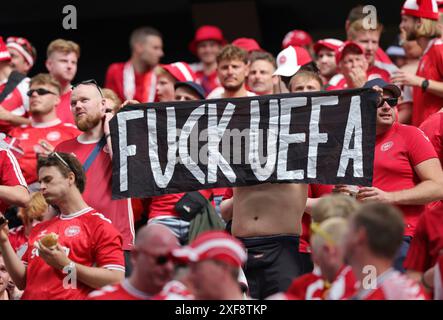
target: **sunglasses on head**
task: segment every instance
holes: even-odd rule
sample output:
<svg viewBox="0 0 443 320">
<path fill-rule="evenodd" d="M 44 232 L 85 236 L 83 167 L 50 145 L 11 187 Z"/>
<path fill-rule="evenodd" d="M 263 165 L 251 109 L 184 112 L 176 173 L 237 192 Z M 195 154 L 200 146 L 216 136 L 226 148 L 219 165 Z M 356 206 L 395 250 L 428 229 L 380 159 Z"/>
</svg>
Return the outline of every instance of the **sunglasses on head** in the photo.
<svg viewBox="0 0 443 320">
<path fill-rule="evenodd" d="M 39 96 L 43 95 L 50 94 L 56 95 L 57 94 L 53 92 L 45 89 L 43 88 L 39 88 L 37 89 L 31 89 L 27 92 L 27 96 L 31 97 L 35 91 Z"/>
<path fill-rule="evenodd" d="M 100 87 L 97 83 L 95 79 L 90 79 L 88 80 L 87 80 L 77 83 L 73 85 L 72 84 L 72 89 L 73 89 L 80 85 L 94 85 L 96 87 L 100 94 L 103 99 L 104 97 L 102 91 Z"/>
<path fill-rule="evenodd" d="M 48 157 L 57 159 L 60 162 L 71 171 L 73 171 L 71 167 L 58 153 L 54 151 L 55 152 L 50 153 L 48 156 Z"/>
<path fill-rule="evenodd" d="M 398 103 L 398 98 L 382 98 L 377 108 L 379 108 L 383 106 L 385 101 L 390 107 L 395 107 Z"/>
</svg>

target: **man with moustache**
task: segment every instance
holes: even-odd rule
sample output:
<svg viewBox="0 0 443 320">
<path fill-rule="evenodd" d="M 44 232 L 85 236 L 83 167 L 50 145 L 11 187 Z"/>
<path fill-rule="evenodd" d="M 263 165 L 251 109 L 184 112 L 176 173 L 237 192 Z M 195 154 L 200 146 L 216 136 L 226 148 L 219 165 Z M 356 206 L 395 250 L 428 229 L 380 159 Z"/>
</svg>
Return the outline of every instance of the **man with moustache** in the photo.
<svg viewBox="0 0 443 320">
<path fill-rule="evenodd" d="M 247 82 L 249 89 L 258 95 L 263 95 L 272 94 L 274 85 L 277 85 L 278 81 L 278 77 L 273 77 L 273 73 L 275 72 L 277 65 L 274 57 L 270 53 L 261 51 L 252 51 L 249 57 L 250 65 L 250 69 L 248 77 Z"/>
<path fill-rule="evenodd" d="M 86 174 L 87 182 L 83 197 L 88 204 L 106 216 L 123 236 L 123 250 L 125 250 L 126 269 L 128 269 L 129 261 L 129 251 L 133 248 L 134 234 L 133 213 L 130 199 L 112 200 L 112 161 L 109 122 L 112 117 L 112 113 L 105 113 L 106 103 L 101 91 L 94 79 L 79 83 L 75 86 L 72 92 L 71 107 L 77 127 L 83 133 L 76 138 L 64 142 L 55 147 L 57 151 L 75 154 L 84 167 Z M 85 168 L 87 159 L 90 166 Z"/>
</svg>

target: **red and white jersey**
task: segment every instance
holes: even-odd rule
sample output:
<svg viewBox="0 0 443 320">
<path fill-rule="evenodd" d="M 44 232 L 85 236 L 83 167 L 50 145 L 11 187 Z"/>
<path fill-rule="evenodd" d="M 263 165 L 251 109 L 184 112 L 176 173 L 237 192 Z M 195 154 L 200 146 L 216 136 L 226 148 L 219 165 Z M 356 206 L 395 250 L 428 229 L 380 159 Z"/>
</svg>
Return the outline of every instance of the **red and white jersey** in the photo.
<svg viewBox="0 0 443 320">
<path fill-rule="evenodd" d="M 404 264 L 405 269 L 417 271 L 423 273 L 435 265 L 443 249 L 443 201 L 435 202 L 428 206 L 425 211 L 421 216 L 418 222 L 414 236 L 411 241 L 410 245 Z"/>
<path fill-rule="evenodd" d="M 434 300 L 443 300 L 443 255 L 441 255 L 438 260 L 436 266 L 435 264 L 434 277 Z"/>
<path fill-rule="evenodd" d="M 386 71 L 391 75 L 396 71 L 398 70 L 398 68 L 392 61 L 389 57 L 383 50 L 383 49 L 379 47 L 375 54 L 374 59 L 374 65 L 377 67 Z"/>
<path fill-rule="evenodd" d="M 82 196 L 88 204 L 104 214 L 106 218 L 110 219 L 115 227 L 121 234 L 123 238 L 123 250 L 131 250 L 134 242 L 134 228 L 132 207 L 130 199 L 126 199 L 112 200 L 112 163 L 107 144 L 99 153 L 89 168 L 86 173 L 86 186 Z M 73 153 L 82 164 L 84 163 L 99 141 L 83 141 L 81 135 L 76 138 L 69 140 L 63 142 L 56 147 L 56 151 L 68 153 Z"/>
<path fill-rule="evenodd" d="M 25 233 L 25 229 L 23 225 L 21 225 L 15 228 L 11 229 L 10 228 L 8 235 L 9 241 L 14 251 L 18 252 L 18 251 L 22 246 L 28 242 L 28 237 Z"/>
<path fill-rule="evenodd" d="M 142 103 L 150 102 L 154 102 L 155 98 L 157 78 L 153 70 L 143 73 L 137 73 L 129 60 L 128 62 L 114 63 L 110 65 L 107 71 L 104 87 L 108 88 L 114 91 L 122 101 L 134 99 Z"/>
<path fill-rule="evenodd" d="M 11 151 L 0 148 L 0 185 L 7 186 L 12 186 L 21 185 L 27 188 L 27 185 L 19 165 L 15 157 Z M 0 212 L 4 213 L 9 206 L 8 204 L 0 200 Z"/>
<path fill-rule="evenodd" d="M 443 164 L 443 112 L 438 112 L 431 115 L 420 125 L 420 129 L 427 135 L 431 142 L 439 158 L 441 163 Z"/>
<path fill-rule="evenodd" d="M 225 92 L 224 88 L 220 86 L 216 88 L 207 95 L 207 99 L 219 99 L 223 98 L 224 92 Z M 258 96 L 256 94 L 250 91 L 247 91 L 246 94 L 247 98 L 248 97 Z"/>
<path fill-rule="evenodd" d="M 28 184 L 34 183 L 38 180 L 37 173 L 37 160 L 38 154 L 44 151 L 40 143 L 44 142 L 54 147 L 63 141 L 71 139 L 77 136 L 81 133 L 77 128 L 77 127 L 69 123 L 64 123 L 59 119 L 54 119 L 56 120 L 46 123 L 34 123 L 15 128 L 10 131 L 10 135 L 17 138 L 20 142 L 20 147 L 24 150 L 24 155 L 18 159 L 21 168 L 24 176 Z"/>
<path fill-rule="evenodd" d="M 196 83 L 200 84 L 203 88 L 205 91 L 206 95 L 207 95 L 215 89 L 221 85 L 217 75 L 217 71 L 215 69 L 211 74 L 207 75 L 203 72 L 203 68 L 202 63 L 195 63 L 189 65 L 194 72 L 196 77 Z"/>
<path fill-rule="evenodd" d="M 166 284 L 160 293 L 152 297 L 153 300 L 192 300 L 195 298 L 185 285 L 181 282 L 177 280 L 172 280 Z"/>
<path fill-rule="evenodd" d="M 343 300 L 351 298 L 355 294 L 357 287 L 357 280 L 355 276 L 351 267 L 349 266 L 344 266 L 339 272 L 336 278 L 333 282 L 327 294 L 326 299 L 331 300 Z"/>
<path fill-rule="evenodd" d="M 348 89 L 348 84 L 346 79 L 343 74 L 339 73 L 339 74 L 334 75 L 330 80 L 327 86 L 327 91 Z M 390 81 L 390 77 L 388 72 L 375 66 L 371 66 L 367 71 L 367 81 L 372 80 L 377 78 L 381 78 L 387 82 L 389 83 Z"/>
<path fill-rule="evenodd" d="M 443 40 L 437 38 L 430 41 L 421 58 L 418 67 L 416 75 L 430 80 L 434 80 L 439 82 L 443 82 Z M 413 104 L 411 125 L 420 126 L 422 122 L 430 116 L 430 115 L 439 111 L 443 105 L 443 98 L 433 94 L 428 91 L 424 91 L 419 87 L 413 87 Z"/>
<path fill-rule="evenodd" d="M 14 89 L 4 100 L 0 102 L 0 106 L 15 115 L 20 116 L 27 118 L 29 110 L 29 97 L 26 95 L 29 89 L 29 85 L 30 79 L 26 77 L 17 85 Z M 14 126 L 6 121 L 0 120 L 0 132 L 8 133 Z M 6 86 L 7 80 L 0 84 L 0 92 L 2 92 Z"/>
<path fill-rule="evenodd" d="M 105 286 L 98 290 L 91 292 L 86 299 L 91 300 L 149 300 L 153 298 L 151 296 L 133 287 L 127 278 L 118 284 Z"/>
<path fill-rule="evenodd" d="M 377 287 L 375 288 L 360 289 L 353 298 L 357 300 L 426 300 L 427 296 L 422 287 L 415 281 L 393 269 L 390 269 L 379 276 L 378 276 L 375 282 Z"/>
<path fill-rule="evenodd" d="M 389 130 L 383 134 L 377 136 L 374 155 L 373 186 L 388 192 L 414 188 L 420 181 L 414 169 L 417 165 L 424 161 L 438 157 L 430 141 L 421 130 L 413 126 L 405 125 L 395 122 Z M 424 211 L 425 205 L 399 205 L 398 208 L 402 211 L 405 222 L 405 236 L 413 236 L 420 216 Z"/>
<path fill-rule="evenodd" d="M 114 228 L 109 220 L 92 208 L 88 207 L 77 212 L 66 215 L 62 214 L 39 224 L 34 227 L 29 237 L 28 248 L 22 259 L 27 266 L 26 275 L 26 284 L 22 299 L 27 300 L 53 300 L 84 299 L 94 289 L 77 280 L 76 288 L 64 286 L 64 279 L 68 274 L 49 266 L 39 255 L 39 250 L 33 245 L 47 234 L 53 232 L 59 236 L 58 242 L 65 250 L 69 259 L 74 262 L 85 266 L 103 268 L 111 270 L 125 271 L 125 266 L 122 247 L 122 238 L 118 231 Z"/>
<path fill-rule="evenodd" d="M 325 285 L 325 281 L 322 276 L 320 270 L 318 266 L 314 266 L 313 272 L 303 275 L 295 279 L 291 284 L 285 293 L 286 298 L 289 300 L 321 300 L 325 298 L 325 292 L 327 289 Z"/>
<path fill-rule="evenodd" d="M 186 194 L 184 193 L 179 193 L 177 194 L 170 194 L 159 196 L 157 196 L 150 198 L 151 202 L 150 203 L 148 217 L 150 219 L 161 217 L 180 217 L 179 213 L 176 212 L 175 207 L 176 203 Z M 206 189 L 199 191 L 205 198 L 210 199 L 212 195 L 212 189 Z"/>
<path fill-rule="evenodd" d="M 69 123 L 75 125 L 75 122 L 73 114 L 71 108 L 71 98 L 72 90 L 70 90 L 64 94 L 60 96 L 60 103 L 57 105 L 56 110 L 57 117 L 61 120 L 62 123 Z"/>
</svg>

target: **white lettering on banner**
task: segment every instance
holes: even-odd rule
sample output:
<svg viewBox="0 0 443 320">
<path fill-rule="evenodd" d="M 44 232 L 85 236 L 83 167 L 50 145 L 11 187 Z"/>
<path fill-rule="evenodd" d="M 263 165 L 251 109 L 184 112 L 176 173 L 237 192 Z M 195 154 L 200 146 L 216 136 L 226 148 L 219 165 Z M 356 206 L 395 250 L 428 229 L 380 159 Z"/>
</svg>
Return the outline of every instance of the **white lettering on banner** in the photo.
<svg viewBox="0 0 443 320">
<path fill-rule="evenodd" d="M 305 106 L 307 102 L 307 97 L 296 97 L 294 98 L 286 98 L 280 100 L 281 109 L 280 120 L 279 145 L 277 173 L 277 179 L 282 180 L 302 180 L 304 177 L 304 170 L 302 169 L 287 171 L 287 157 L 289 144 L 306 142 L 306 133 L 300 133 L 290 134 L 289 132 L 291 120 L 291 111 L 293 108 Z"/>
<path fill-rule="evenodd" d="M 161 169 L 158 153 L 158 147 L 156 119 L 156 112 L 155 108 L 147 108 L 147 118 L 149 142 L 148 145 L 150 162 L 155 182 L 159 188 L 166 188 L 173 175 L 175 167 L 176 161 L 177 144 L 176 139 L 177 134 L 175 108 L 173 107 L 166 107 L 167 117 L 167 142 L 168 146 L 167 159 L 167 163 L 164 174 L 162 172 L 162 167 Z"/>
<path fill-rule="evenodd" d="M 236 180 L 236 175 L 224 157 L 219 151 L 219 146 L 228 125 L 235 110 L 235 105 L 228 102 L 218 125 L 217 122 L 217 104 L 208 104 L 208 179 L 207 177 L 208 183 L 215 183 L 217 180 L 217 169 L 219 167 L 228 180 L 233 184 Z"/>
<path fill-rule="evenodd" d="M 345 133 L 338 171 L 337 173 L 337 177 L 344 177 L 348 167 L 350 159 L 353 159 L 353 177 L 363 177 L 363 154 L 362 143 L 363 135 L 361 117 L 361 113 L 360 96 L 353 96 L 351 99 L 351 104 L 349 110 L 348 118 L 346 126 Z M 352 136 L 354 136 L 354 148 L 351 149 L 350 144 Z"/>
<path fill-rule="evenodd" d="M 317 161 L 318 145 L 321 143 L 327 143 L 328 139 L 328 133 L 319 133 L 319 127 L 321 106 L 329 106 L 338 104 L 338 96 L 328 96 L 324 97 L 313 97 L 312 102 L 311 115 L 309 129 L 309 146 L 308 150 L 307 173 L 307 178 L 317 178 Z"/>
<path fill-rule="evenodd" d="M 132 111 L 122 112 L 117 114 L 119 138 L 120 165 L 120 191 L 122 192 L 128 190 L 128 156 L 136 156 L 136 145 L 127 145 L 127 122 L 131 120 L 142 118 L 145 116 L 143 110 L 134 110 Z"/>
<path fill-rule="evenodd" d="M 259 156 L 259 141 L 260 109 L 259 102 L 256 100 L 251 101 L 250 108 L 250 134 L 249 138 L 250 144 L 249 161 L 253 172 L 259 181 L 265 181 L 271 176 L 275 169 L 275 166 L 277 154 L 277 143 L 279 120 L 279 107 L 278 100 L 272 98 L 269 102 L 269 121 L 267 143 L 267 156 L 266 163 L 264 167 L 261 166 Z"/>
<path fill-rule="evenodd" d="M 182 162 L 185 166 L 194 176 L 201 184 L 205 184 L 205 175 L 199 167 L 195 161 L 193 161 L 188 151 L 188 139 L 191 133 L 192 129 L 196 124 L 201 117 L 205 114 L 205 103 L 193 110 L 183 126 L 179 139 L 179 154 Z"/>
</svg>

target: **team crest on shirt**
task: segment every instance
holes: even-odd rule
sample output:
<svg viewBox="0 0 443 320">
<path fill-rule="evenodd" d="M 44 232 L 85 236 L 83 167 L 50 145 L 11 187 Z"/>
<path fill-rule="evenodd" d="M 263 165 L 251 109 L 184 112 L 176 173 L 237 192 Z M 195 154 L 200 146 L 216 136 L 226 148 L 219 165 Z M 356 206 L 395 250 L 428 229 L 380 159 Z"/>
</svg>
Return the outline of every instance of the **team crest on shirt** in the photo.
<svg viewBox="0 0 443 320">
<path fill-rule="evenodd" d="M 22 133 L 19 139 L 22 140 L 28 140 L 29 138 L 29 133 Z"/>
<path fill-rule="evenodd" d="M 70 227 L 66 228 L 64 232 L 65 236 L 69 237 L 73 237 L 79 234 L 80 232 L 80 227 L 78 226 L 68 226 Z"/>
<path fill-rule="evenodd" d="M 46 136 L 47 140 L 51 141 L 55 141 L 59 140 L 61 136 L 60 132 L 56 131 L 53 131 L 49 132 Z"/>
<path fill-rule="evenodd" d="M 387 151 L 392 148 L 392 147 L 394 143 L 391 141 L 385 143 L 381 146 L 380 150 L 384 152 Z"/>
</svg>

